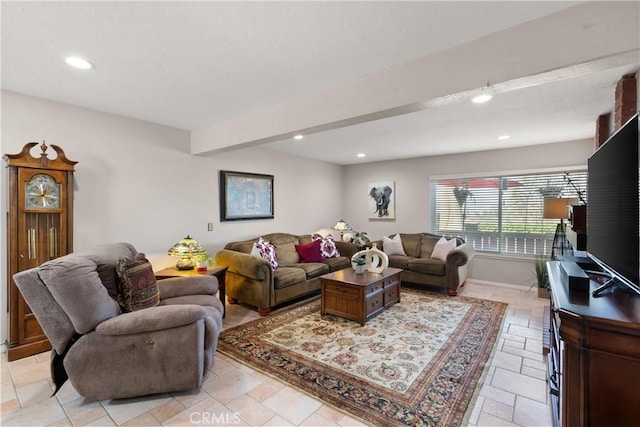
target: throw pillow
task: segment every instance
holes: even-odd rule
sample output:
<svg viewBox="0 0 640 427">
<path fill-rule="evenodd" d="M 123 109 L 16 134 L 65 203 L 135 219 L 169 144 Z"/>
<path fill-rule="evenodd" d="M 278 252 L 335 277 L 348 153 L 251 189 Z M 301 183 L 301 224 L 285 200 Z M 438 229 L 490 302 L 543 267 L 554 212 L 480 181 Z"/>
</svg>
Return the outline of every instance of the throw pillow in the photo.
<svg viewBox="0 0 640 427">
<path fill-rule="evenodd" d="M 260 237 L 256 243 L 256 247 L 257 247 L 261 257 L 268 261 L 274 271 L 278 268 L 278 260 L 275 248 L 271 243 L 267 241 Z"/>
<path fill-rule="evenodd" d="M 406 256 L 403 246 L 401 238 L 399 232 L 392 238 L 385 236 L 383 236 L 383 250 L 388 256 L 393 255 L 399 255 Z"/>
<path fill-rule="evenodd" d="M 332 235 L 328 234 L 325 238 L 318 234 L 314 234 L 312 237 L 314 241 L 319 239 L 320 243 L 320 247 L 323 258 L 328 258 L 339 257 L 340 254 L 336 246 Z"/>
<path fill-rule="evenodd" d="M 456 247 L 457 242 L 455 237 L 447 241 L 445 237 L 441 237 L 436 243 L 433 250 L 431 257 L 433 259 L 438 259 L 444 261 L 446 261 L 448 253 Z"/>
<path fill-rule="evenodd" d="M 252 249 L 250 253 L 250 255 L 254 256 L 261 257 L 260 251 L 257 245 L 257 243 L 254 243 Z"/>
<path fill-rule="evenodd" d="M 323 257 L 321 251 L 321 240 L 315 240 L 307 244 L 303 244 L 295 245 L 296 250 L 300 258 L 302 263 L 306 263 L 323 262 Z"/>
<path fill-rule="evenodd" d="M 159 304 L 159 293 L 151 263 L 148 260 L 143 253 L 139 253 L 135 258 L 120 258 L 116 265 L 116 270 L 120 280 L 119 287 L 118 303 L 124 312 L 130 312 L 155 306 Z"/>
</svg>

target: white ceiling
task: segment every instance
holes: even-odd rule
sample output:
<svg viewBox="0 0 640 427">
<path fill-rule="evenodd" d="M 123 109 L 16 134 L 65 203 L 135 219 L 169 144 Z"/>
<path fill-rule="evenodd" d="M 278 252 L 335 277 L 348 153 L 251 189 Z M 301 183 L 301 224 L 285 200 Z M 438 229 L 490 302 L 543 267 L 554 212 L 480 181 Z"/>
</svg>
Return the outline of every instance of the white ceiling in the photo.
<svg viewBox="0 0 640 427">
<path fill-rule="evenodd" d="M 428 56 L 566 9 L 581 2 L 417 2 L 123 2 L 2 2 L 2 89 L 193 131 L 257 112 Z M 597 116 L 612 109 L 614 85 L 622 75 L 639 69 L 638 55 L 631 60 L 577 75 L 504 92 L 482 107 L 465 102 L 450 102 L 415 112 L 310 134 L 303 141 L 284 140 L 266 144 L 268 148 L 339 164 L 346 164 L 555 142 L 593 137 Z M 63 61 L 67 55 L 83 55 L 97 66 L 92 71 L 70 69 Z M 498 142 L 496 136 L 507 133 L 512 138 Z M 356 152 L 366 152 L 364 160 L 355 157 Z M 475 64 L 465 64 L 472 75 Z M 583 22 L 585 28 L 594 22 Z"/>
</svg>

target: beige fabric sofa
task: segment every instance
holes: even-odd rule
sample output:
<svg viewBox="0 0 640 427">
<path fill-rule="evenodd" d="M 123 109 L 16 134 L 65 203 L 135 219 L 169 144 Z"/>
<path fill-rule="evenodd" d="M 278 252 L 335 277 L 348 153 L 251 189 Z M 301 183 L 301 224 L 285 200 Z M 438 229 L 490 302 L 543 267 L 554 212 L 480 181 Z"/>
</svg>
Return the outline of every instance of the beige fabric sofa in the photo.
<svg viewBox="0 0 640 427">
<path fill-rule="evenodd" d="M 394 255 L 389 255 L 389 266 L 404 269 L 400 276 L 401 281 L 414 284 L 436 286 L 446 288 L 448 294 L 452 296 L 457 295 L 457 289 L 462 286 L 467 278 L 470 263 L 475 255 L 475 251 L 472 245 L 464 242 L 461 238 L 457 238 L 457 247 L 449 253 L 445 261 L 430 258 L 436 243 L 442 236 L 435 235 L 430 233 L 411 233 L 407 234 L 399 233 L 406 256 Z M 379 249 L 384 250 L 383 241 L 379 240 L 368 245 L 375 243 Z"/>
<path fill-rule="evenodd" d="M 137 253 L 136 249 L 127 243 L 100 245 L 90 251 L 67 255 L 14 275 L 15 282 L 53 346 L 52 357 L 52 376 L 57 390 L 68 377 L 77 392 L 86 398 L 100 400 L 195 389 L 199 388 L 212 363 L 222 325 L 223 304 L 214 296 L 218 289 L 217 278 L 209 276 L 172 278 L 157 282 L 160 299 L 159 305 L 123 314 L 113 296 L 118 287 L 115 266 L 120 257 L 133 258 Z"/>
<path fill-rule="evenodd" d="M 268 315 L 273 307 L 304 296 L 319 292 L 320 288 L 319 277 L 324 274 L 345 268 L 350 267 L 350 258 L 357 250 L 357 246 L 347 242 L 335 241 L 340 257 L 326 259 L 320 263 L 302 263 L 294 245 L 311 243 L 312 235 L 297 235 L 285 233 L 274 233 L 260 236 L 274 245 L 280 266 L 274 271 L 267 261 L 257 256 L 250 255 L 254 243 L 258 241 L 259 237 L 249 240 L 227 243 L 224 248 L 215 255 L 215 264 L 228 266 L 225 283 L 229 303 L 233 304 L 239 301 L 257 307 L 260 315 Z"/>
</svg>

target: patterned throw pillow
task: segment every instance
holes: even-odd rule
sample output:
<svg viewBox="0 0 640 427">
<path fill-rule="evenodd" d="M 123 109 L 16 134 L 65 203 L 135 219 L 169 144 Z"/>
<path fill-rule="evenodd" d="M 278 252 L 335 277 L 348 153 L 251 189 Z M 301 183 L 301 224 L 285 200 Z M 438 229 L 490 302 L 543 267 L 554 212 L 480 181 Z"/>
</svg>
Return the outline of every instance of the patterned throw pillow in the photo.
<svg viewBox="0 0 640 427">
<path fill-rule="evenodd" d="M 276 252 L 274 246 L 260 236 L 259 241 L 255 244 L 259 252 L 261 257 L 268 261 L 271 265 L 272 269 L 275 271 L 278 267 L 278 260 Z"/>
<path fill-rule="evenodd" d="M 319 239 L 321 242 L 320 247 L 323 258 L 329 258 L 338 257 L 341 255 L 338 251 L 332 236 L 328 234 L 325 238 L 318 234 L 314 234 L 312 237 L 314 241 Z"/>
<path fill-rule="evenodd" d="M 129 312 L 151 307 L 158 305 L 159 301 L 159 293 L 151 263 L 148 261 L 143 253 L 139 253 L 135 258 L 120 258 L 116 265 L 116 270 L 120 280 L 119 287 L 118 302 L 123 312 Z"/>
</svg>

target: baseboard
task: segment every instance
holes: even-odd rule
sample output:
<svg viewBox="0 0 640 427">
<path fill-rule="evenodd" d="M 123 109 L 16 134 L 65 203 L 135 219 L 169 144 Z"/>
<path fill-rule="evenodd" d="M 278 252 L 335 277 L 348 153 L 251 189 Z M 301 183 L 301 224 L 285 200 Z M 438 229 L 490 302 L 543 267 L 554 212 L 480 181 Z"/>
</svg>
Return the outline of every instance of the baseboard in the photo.
<svg viewBox="0 0 640 427">
<path fill-rule="evenodd" d="M 470 283 L 474 283 L 484 285 L 514 289 L 523 290 L 531 289 L 531 285 L 517 285 L 499 282 L 490 281 L 468 278 L 465 285 L 466 287 Z"/>
</svg>

